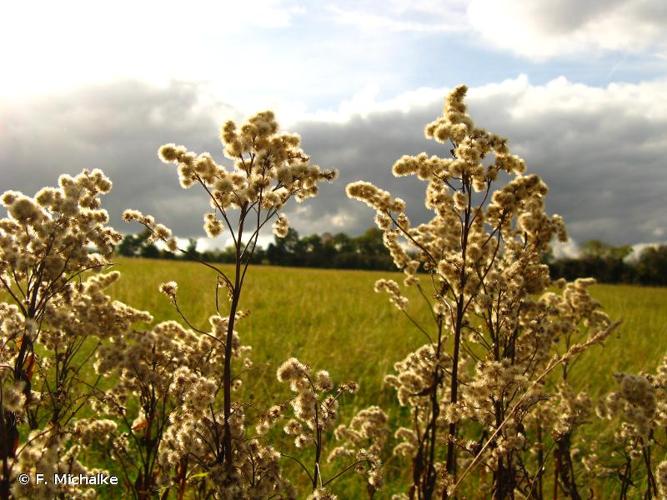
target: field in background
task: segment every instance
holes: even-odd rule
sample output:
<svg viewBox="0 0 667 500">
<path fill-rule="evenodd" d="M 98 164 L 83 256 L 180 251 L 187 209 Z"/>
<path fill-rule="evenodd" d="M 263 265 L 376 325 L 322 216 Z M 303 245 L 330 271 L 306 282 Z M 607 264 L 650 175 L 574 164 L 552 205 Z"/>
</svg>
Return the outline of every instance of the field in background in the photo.
<svg viewBox="0 0 667 500">
<path fill-rule="evenodd" d="M 344 420 L 354 411 L 371 404 L 383 406 L 394 417 L 400 412 L 392 390 L 383 387 L 382 379 L 395 362 L 423 343 L 423 337 L 402 313 L 389 304 L 386 297 L 373 292 L 373 282 L 382 277 L 402 278 L 398 273 L 288 268 L 258 266 L 250 269 L 241 301 L 242 309 L 250 311 L 250 316 L 240 323 L 238 329 L 243 343 L 252 346 L 255 366 L 245 378 L 244 398 L 256 400 L 266 409 L 273 400 L 288 395 L 275 378 L 276 367 L 292 355 L 316 369 L 328 369 L 335 381 L 356 380 L 360 385 L 359 394 L 343 402 L 342 412 Z M 612 373 L 620 371 L 653 371 L 667 349 L 667 288 L 656 288 L 614 285 L 596 285 L 592 292 L 613 319 L 623 319 L 622 327 L 609 339 L 604 347 L 596 347 L 579 360 L 574 371 L 573 378 L 593 396 L 604 393 L 615 385 Z M 196 263 L 135 259 L 119 259 L 115 267 L 123 276 L 113 291 L 115 298 L 154 314 L 157 321 L 179 318 L 165 296 L 157 291 L 160 282 L 175 280 L 179 286 L 179 301 L 193 325 L 208 330 L 207 317 L 215 311 L 214 293 L 215 273 Z M 419 297 L 414 296 L 409 309 L 418 321 L 428 326 L 428 309 Z M 398 464 L 388 466 L 397 473 Z M 231 275 L 233 269 L 222 266 Z M 589 428 L 590 432 L 605 431 Z"/>
</svg>

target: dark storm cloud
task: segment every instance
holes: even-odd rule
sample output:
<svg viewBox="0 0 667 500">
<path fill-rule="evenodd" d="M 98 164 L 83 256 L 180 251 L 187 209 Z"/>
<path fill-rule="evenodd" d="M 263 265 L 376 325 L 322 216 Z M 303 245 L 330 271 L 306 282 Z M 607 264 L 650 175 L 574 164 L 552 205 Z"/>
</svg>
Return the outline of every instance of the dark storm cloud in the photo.
<svg viewBox="0 0 667 500">
<path fill-rule="evenodd" d="M 477 124 L 510 138 L 510 146 L 527 160 L 528 169 L 543 176 L 551 188 L 548 210 L 564 215 L 572 236 L 578 241 L 596 237 L 614 243 L 632 243 L 662 239 L 666 231 L 667 179 L 665 168 L 667 149 L 665 103 L 667 84 L 659 82 L 643 86 L 600 89 L 564 83 L 559 86 L 533 87 L 521 79 L 471 91 L 470 107 Z M 132 207 L 155 215 L 182 236 L 202 236 L 201 215 L 208 203 L 196 190 L 183 191 L 178 185 L 174 170 L 158 161 L 155 150 L 166 141 L 184 144 L 194 151 L 210 151 L 216 158 L 221 159 L 217 130 L 224 118 L 236 115 L 230 106 L 202 102 L 200 87 L 178 83 L 162 90 L 138 83 L 126 82 L 4 107 L 0 113 L 0 190 L 15 189 L 31 194 L 44 185 L 54 185 L 60 173 L 76 173 L 83 168 L 101 168 L 113 179 L 114 189 L 105 202 L 114 226 L 124 231 L 133 230 L 118 221 L 122 210 Z M 287 211 L 294 226 L 302 233 L 330 231 L 358 233 L 372 225 L 373 213 L 364 205 L 345 198 L 344 185 L 355 180 L 368 180 L 407 200 L 411 217 L 416 223 L 426 219 L 423 207 L 424 184 L 412 178 L 394 179 L 389 168 L 403 154 L 429 153 L 447 155 L 447 147 L 424 140 L 423 127 L 441 112 L 441 99 L 428 98 L 411 107 L 410 112 L 386 111 L 351 117 L 343 123 L 302 122 L 291 128 L 302 135 L 304 149 L 321 166 L 338 168 L 341 176 L 334 184 L 323 186 L 319 198 L 306 201 L 303 205 L 291 204 Z"/>
<path fill-rule="evenodd" d="M 109 85 L 89 87 L 70 93 L 18 103 L 0 103 L 0 191 L 15 189 L 31 195 L 44 185 L 55 185 L 60 173 L 76 174 L 84 168 L 101 168 L 113 182 L 112 192 L 104 200 L 104 206 L 110 212 L 112 225 L 122 231 L 137 230 L 120 222 L 120 215 L 125 208 L 134 208 L 153 214 L 166 223 L 178 234 L 186 235 L 203 233 L 198 224 L 207 205 L 199 193 L 181 190 L 173 167 L 160 163 L 156 153 L 159 146 L 168 142 L 182 143 L 196 151 L 209 151 L 215 155 L 221 148 L 217 136 L 220 122 L 235 114 L 231 107 L 219 103 L 202 101 L 200 88 L 195 85 L 175 83 L 165 89 L 134 82 L 123 82 Z"/>
<path fill-rule="evenodd" d="M 471 94 L 469 101 L 471 112 L 477 124 L 509 138 L 512 149 L 526 159 L 529 170 L 542 176 L 550 187 L 548 210 L 564 216 L 571 236 L 578 241 L 597 238 L 614 243 L 631 243 L 656 240 L 667 232 L 667 153 L 667 116 L 651 112 L 665 100 L 665 83 L 635 90 L 649 93 L 641 103 L 631 91 L 629 96 L 616 90 L 590 92 L 567 83 L 560 88 L 545 88 L 542 100 L 536 99 L 530 86 L 519 90 L 499 88 Z M 337 185 L 326 190 L 309 213 L 313 221 L 313 227 L 335 214 L 348 223 L 347 227 L 359 231 L 371 224 L 372 214 L 364 205 L 343 198 L 344 184 L 355 179 L 370 180 L 404 198 L 412 210 L 409 214 L 414 221 L 423 221 L 423 184 L 411 178 L 393 179 L 389 167 L 402 155 L 422 152 L 447 154 L 447 148 L 424 139 L 423 126 L 439 114 L 442 102 L 438 100 L 413 109 L 410 113 L 388 112 L 372 114 L 366 119 L 357 117 L 342 125 L 305 123 L 297 127 L 309 152 L 322 163 L 339 166 L 341 178 Z M 575 97 L 583 103 L 561 106 Z M 651 92 L 657 94 L 655 102 L 651 104 Z M 587 92 L 592 94 L 587 102 Z"/>
<path fill-rule="evenodd" d="M 323 186 L 316 203 L 310 204 L 307 214 L 310 219 L 309 228 L 315 229 L 325 222 L 331 231 L 343 230 L 358 233 L 373 225 L 374 213 L 364 205 L 345 196 L 345 185 L 356 180 L 367 180 L 409 201 L 409 216 L 415 220 L 424 219 L 423 202 L 425 185 L 412 178 L 395 179 L 391 173 L 392 164 L 404 154 L 415 154 L 425 151 L 430 154 L 443 153 L 443 147 L 425 139 L 423 132 L 424 124 L 433 119 L 439 108 L 439 102 L 407 113 L 394 111 L 373 114 L 366 118 L 354 117 L 344 124 L 312 123 L 302 123 L 294 127 L 302 136 L 304 149 L 322 166 L 338 168 L 340 176 L 334 184 Z"/>
</svg>

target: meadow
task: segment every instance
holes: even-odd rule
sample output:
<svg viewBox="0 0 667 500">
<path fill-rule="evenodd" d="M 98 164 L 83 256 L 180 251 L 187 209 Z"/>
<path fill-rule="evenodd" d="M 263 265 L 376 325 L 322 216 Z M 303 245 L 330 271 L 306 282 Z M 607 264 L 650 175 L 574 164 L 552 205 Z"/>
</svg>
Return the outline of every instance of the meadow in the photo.
<svg viewBox="0 0 667 500">
<path fill-rule="evenodd" d="M 254 266 L 250 270 L 241 300 L 241 308 L 251 313 L 238 327 L 242 342 L 252 346 L 254 366 L 245 378 L 244 396 L 251 400 L 275 401 L 288 394 L 275 377 L 276 368 L 292 355 L 316 369 L 328 369 L 335 381 L 355 380 L 361 387 L 354 397 L 348 396 L 341 407 L 342 421 L 361 408 L 373 404 L 383 406 L 393 419 L 406 416 L 396 402 L 395 391 L 383 384 L 383 376 L 392 371 L 393 364 L 423 343 L 423 337 L 404 315 L 388 303 L 386 295 L 373 293 L 373 283 L 380 278 L 402 278 L 399 273 Z M 613 374 L 617 372 L 652 372 L 667 350 L 667 289 L 619 285 L 595 285 L 591 293 L 603 306 L 613 320 L 622 320 L 622 326 L 601 346 L 596 346 L 578 360 L 572 373 L 573 386 L 586 389 L 594 399 L 615 387 Z M 122 272 L 122 278 L 114 287 L 112 295 L 125 303 L 150 311 L 157 321 L 180 318 L 172 306 L 158 290 L 159 283 L 174 279 L 179 285 L 180 305 L 190 321 L 198 327 L 207 326 L 207 317 L 215 311 L 214 295 L 215 275 L 211 270 L 192 262 L 121 258 L 116 260 L 114 268 Z M 381 492 L 381 498 L 396 488 L 405 473 L 393 459 L 388 463 L 388 489 Z M 418 296 L 410 295 L 409 311 L 416 320 L 427 324 L 428 309 Z M 362 482 L 351 477 L 337 487 L 352 488 L 341 498 L 353 498 Z M 593 435 L 605 435 L 604 421 L 595 419 L 583 432 Z"/>
<path fill-rule="evenodd" d="M 98 170 L 60 178 L 60 189 L 43 189 L 34 200 L 11 191 L 2 198 L 10 217 L 0 226 L 0 283 L 18 306 L 0 308 L 0 330 L 7 338 L 1 353 L 0 445 L 0 499 L 88 495 L 118 499 L 118 490 L 81 491 L 74 486 L 30 482 L 31 473 L 100 467 L 123 478 L 123 497 L 151 498 L 304 498 L 326 500 L 354 498 L 535 498 L 606 498 L 666 497 L 667 465 L 663 435 L 667 424 L 666 289 L 593 285 L 593 280 L 578 279 L 543 297 L 554 284 L 542 259 L 554 239 L 567 240 L 562 217 L 545 213 L 546 184 L 536 175 L 525 175 L 524 160 L 510 153 L 503 138 L 474 127 L 462 101 L 468 88 L 458 85 L 447 98 L 443 116 L 425 127 L 427 137 L 454 144 L 453 159 L 403 156 L 391 167 L 395 176 L 415 175 L 428 182 L 425 206 L 435 214 L 429 223 L 411 226 L 405 201 L 364 180 L 347 184 L 346 195 L 373 208 L 384 245 L 401 273 L 324 270 L 250 265 L 260 232 L 269 222 L 276 238 L 286 238 L 290 225 L 282 209 L 292 196 L 301 202 L 318 194 L 318 183 L 333 180 L 337 173 L 309 164 L 296 136 L 280 134 L 272 112 L 258 113 L 239 128 L 230 120 L 221 129 L 226 156 L 235 159 L 232 171 L 181 146 L 166 144 L 158 152 L 163 162 L 176 164 L 181 187 L 201 186 L 217 211 L 204 215 L 204 230 L 213 239 L 227 229 L 232 235 L 235 265 L 218 270 L 211 264 L 179 260 L 109 259 L 123 237 L 109 227 L 98 196 L 109 191 L 112 183 Z M 122 220 L 145 226 L 151 242 L 159 240 L 177 254 L 178 242 L 169 228 L 135 209 L 126 209 Z M 108 266 L 118 271 L 72 286 L 82 275 Z M 491 165 L 480 163 L 488 154 L 496 157 Z"/>
</svg>

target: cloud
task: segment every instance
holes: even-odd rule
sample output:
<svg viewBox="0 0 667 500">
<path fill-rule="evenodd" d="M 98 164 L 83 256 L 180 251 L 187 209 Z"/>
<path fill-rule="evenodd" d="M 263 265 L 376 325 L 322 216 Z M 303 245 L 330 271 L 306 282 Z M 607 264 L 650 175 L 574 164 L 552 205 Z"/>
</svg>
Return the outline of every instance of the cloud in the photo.
<svg viewBox="0 0 667 500">
<path fill-rule="evenodd" d="M 617 244 L 653 241 L 664 228 L 664 214 L 667 207 L 667 136 L 667 80 L 631 84 L 611 84 L 605 87 L 584 86 L 562 78 L 536 86 L 523 76 L 503 82 L 471 88 L 468 101 L 477 124 L 509 138 L 511 147 L 527 161 L 528 169 L 543 176 L 551 189 L 548 201 L 548 211 L 564 215 L 572 238 L 579 242 L 594 238 Z M 133 230 L 118 220 L 123 208 L 136 208 L 155 215 L 182 237 L 202 236 L 201 215 L 207 208 L 206 199 L 196 190 L 182 191 L 172 168 L 159 162 L 155 152 L 162 143 L 178 142 L 197 152 L 208 151 L 222 161 L 216 130 L 226 117 L 240 117 L 233 107 L 206 94 L 206 87 L 182 83 L 160 88 L 135 82 L 123 82 L 20 102 L 0 104 L 0 189 L 18 189 L 31 194 L 44 185 L 54 185 L 60 172 L 75 173 L 84 168 L 100 167 L 114 180 L 114 189 L 105 203 L 115 226 L 124 231 Z M 422 128 L 439 114 L 446 89 L 420 89 L 381 102 L 373 92 L 362 93 L 332 113 L 311 115 L 288 126 L 302 135 L 304 149 L 320 166 L 338 168 L 341 175 L 336 183 L 322 186 L 320 197 L 287 207 L 287 214 L 300 233 L 329 231 L 359 233 L 372 225 L 373 215 L 363 204 L 345 198 L 345 184 L 358 179 L 369 180 L 407 200 L 412 221 L 424 221 L 424 184 L 412 178 L 394 179 L 389 168 L 402 154 L 448 154 L 445 147 L 424 139 Z"/>
<path fill-rule="evenodd" d="M 465 0 L 448 0 L 444 1 L 422 0 L 385 0 L 379 14 L 376 1 L 357 1 L 351 2 L 342 1 L 331 5 L 327 8 L 333 15 L 335 22 L 354 26 L 364 31 L 371 32 L 377 31 L 388 32 L 418 32 L 427 33 L 450 32 L 460 32 L 466 29 L 465 14 Z"/>
<path fill-rule="evenodd" d="M 570 0 L 555 2 L 548 0 L 534 0 L 530 2 L 519 0 L 471 0 L 468 9 L 468 19 L 472 28 L 486 41 L 499 48 L 509 50 L 513 53 L 535 59 L 543 59 L 577 53 L 582 54 L 592 51 L 613 51 L 636 52 L 657 48 L 664 51 L 667 46 L 667 37 L 664 27 L 667 20 L 667 4 L 661 0 L 590 0 L 585 2 Z"/>
<path fill-rule="evenodd" d="M 304 14 L 304 8 L 298 5 L 296 0 L 246 0 L 242 2 L 218 2 L 207 0 L 193 0 L 186 5 L 175 0 L 147 1 L 118 0 L 101 7 L 85 0 L 69 0 L 62 2 L 25 1 L 3 2 L 0 6 L 0 16 L 5 22 L 0 34 L 4 65 L 8 69 L 0 82 L 0 93 L 12 94 L 66 88 L 83 84 L 113 81 L 122 78 L 136 78 L 158 82 L 184 77 L 201 80 L 214 80 L 228 88 L 234 88 L 234 82 L 230 76 L 266 51 L 257 40 L 263 41 L 285 31 Z M 279 71 L 279 66 L 266 57 L 264 64 L 266 70 Z"/>
<path fill-rule="evenodd" d="M 630 53 L 649 51 L 667 56 L 667 37 L 664 27 L 667 21 L 667 3 L 661 0 L 563 0 L 556 2 L 549 0 L 449 0 L 443 1 L 423 0 L 415 2 L 400 0 L 387 0 L 379 14 L 376 3 L 367 1 L 356 2 L 352 6 L 342 1 L 329 8 L 337 22 L 354 26 L 365 32 L 404 33 L 408 32 L 428 34 L 449 33 L 467 37 L 469 41 L 481 41 L 493 48 L 511 52 L 516 55 L 539 61 L 561 56 L 584 55 L 590 56 L 591 52 L 616 51 Z"/>
<path fill-rule="evenodd" d="M 571 237 L 565 242 L 555 241 L 552 248 L 553 257 L 557 259 L 568 258 L 578 258 L 581 254 L 580 248 L 575 241 Z"/>
<path fill-rule="evenodd" d="M 530 170 L 542 175 L 552 190 L 547 203 L 550 211 L 564 215 L 571 234 L 578 241 L 596 238 L 617 244 L 651 240 L 664 225 L 663 218 L 667 203 L 667 178 L 664 174 L 667 154 L 667 137 L 663 134 L 667 123 L 667 80 L 633 84 L 611 84 L 603 88 L 572 83 L 561 77 L 544 85 L 532 85 L 524 75 L 515 79 L 471 89 L 468 100 L 472 114 L 478 124 L 509 138 L 514 151 L 526 158 Z M 342 112 L 336 118 L 337 123 L 310 122 L 296 125 L 309 152 L 320 161 L 340 168 L 341 178 L 335 187 L 325 193 L 311 209 L 312 228 L 332 225 L 332 221 L 347 220 L 351 230 L 360 231 L 371 223 L 371 215 L 363 205 L 342 199 L 344 183 L 359 179 L 370 180 L 407 200 L 414 220 L 423 220 L 423 187 L 421 183 L 391 177 L 390 166 L 402 155 L 422 152 L 446 154 L 446 149 L 423 139 L 423 126 L 440 112 L 441 98 L 433 98 L 435 94 L 444 95 L 447 90 L 423 89 L 408 96 L 400 96 L 392 100 L 399 108 L 392 111 L 383 103 L 369 101 L 360 106 L 364 114 L 349 116 L 346 122 Z"/>
<path fill-rule="evenodd" d="M 55 185 L 61 173 L 75 174 L 86 168 L 100 168 L 112 179 L 113 189 L 104 202 L 111 215 L 112 225 L 123 231 L 135 231 L 120 221 L 120 215 L 125 208 L 135 208 L 155 215 L 173 228 L 178 234 L 186 236 L 202 233 L 199 222 L 207 204 L 199 195 L 180 189 L 174 168 L 161 163 L 157 157 L 157 148 L 164 143 L 175 142 L 186 144 L 194 150 L 216 153 L 221 150 L 218 134 L 219 126 L 225 119 L 238 116 L 233 108 L 216 100 L 196 84 L 175 83 L 163 89 L 136 82 L 120 82 L 115 84 L 92 86 L 72 92 L 17 102 L 0 102 L 0 190 L 17 189 L 31 195 L 44 185 Z"/>
</svg>

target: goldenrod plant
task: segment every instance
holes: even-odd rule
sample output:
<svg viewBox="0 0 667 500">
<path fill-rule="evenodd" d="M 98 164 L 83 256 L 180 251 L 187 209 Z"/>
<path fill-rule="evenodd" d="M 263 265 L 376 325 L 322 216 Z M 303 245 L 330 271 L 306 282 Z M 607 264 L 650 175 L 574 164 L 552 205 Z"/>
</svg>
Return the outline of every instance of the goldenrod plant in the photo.
<svg viewBox="0 0 667 500">
<path fill-rule="evenodd" d="M 540 497 L 546 457 L 535 459 L 530 450 L 544 446 L 542 415 L 546 406 L 566 397 L 567 388 L 557 389 L 545 379 L 558 366 L 565 366 L 578 354 L 606 338 L 615 327 L 587 292 L 588 280 L 580 280 L 573 284 L 552 283 L 542 257 L 553 239 L 566 240 L 562 217 L 546 215 L 545 207 L 546 185 L 538 176 L 525 173 L 525 162 L 509 150 L 507 140 L 476 126 L 463 103 L 467 88 L 459 85 L 447 97 L 442 115 L 424 128 L 426 137 L 451 146 L 449 158 L 421 154 L 401 157 L 391 169 L 396 177 L 414 175 L 426 183 L 425 208 L 434 214 L 426 223 L 412 224 L 407 215 L 405 202 L 369 182 L 361 181 L 347 185 L 347 194 L 376 210 L 375 221 L 397 268 L 403 271 L 405 288 L 415 288 L 432 310 L 432 324 L 420 324 L 409 314 L 410 304 L 399 283 L 381 278 L 374 289 L 388 294 L 391 303 L 406 314 L 427 343 L 395 365 L 395 374 L 387 375 L 386 382 L 397 389 L 399 403 L 411 409 L 411 425 L 398 428 L 396 454 L 410 458 L 412 483 L 406 495 L 410 498 L 448 498 L 460 492 L 469 473 L 481 467 L 483 479 L 476 473 L 476 494 L 497 498 Z M 571 452 L 568 445 L 561 451 L 564 461 L 556 471 L 556 488 L 573 494 L 576 481 L 565 471 Z M 577 416 L 568 413 L 557 415 L 566 421 L 558 435 L 568 436 Z"/>
</svg>

